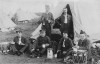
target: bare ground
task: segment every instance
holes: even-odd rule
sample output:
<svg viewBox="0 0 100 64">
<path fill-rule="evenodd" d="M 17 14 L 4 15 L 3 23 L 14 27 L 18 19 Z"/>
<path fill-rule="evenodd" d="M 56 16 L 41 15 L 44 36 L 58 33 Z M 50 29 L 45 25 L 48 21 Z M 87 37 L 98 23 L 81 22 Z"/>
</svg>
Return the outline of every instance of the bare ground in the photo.
<svg viewBox="0 0 100 64">
<path fill-rule="evenodd" d="M 52 60 L 44 58 L 29 58 L 25 55 L 18 56 L 14 55 L 6 55 L 0 54 L 0 64 L 61 64 L 59 61 L 59 59 L 52 59 Z"/>
<path fill-rule="evenodd" d="M 18 56 L 14 55 L 8 55 L 10 54 L 6 55 L 0 53 L 0 64 L 63 64 L 59 62 L 59 59 L 56 59 L 48 60 L 45 58 L 28 58 L 27 55 L 23 54 L 25 55 Z M 18 24 L 17 29 L 9 32 L 0 32 L 0 42 L 8 41 L 12 41 L 15 36 L 16 36 L 16 32 L 14 32 L 20 28 L 23 30 L 23 35 L 26 37 L 30 37 L 32 32 L 38 27 L 38 24 L 34 23 L 31 22 L 31 23 L 24 24 L 20 23 Z M 89 64 L 91 64 L 90 62 Z"/>
</svg>

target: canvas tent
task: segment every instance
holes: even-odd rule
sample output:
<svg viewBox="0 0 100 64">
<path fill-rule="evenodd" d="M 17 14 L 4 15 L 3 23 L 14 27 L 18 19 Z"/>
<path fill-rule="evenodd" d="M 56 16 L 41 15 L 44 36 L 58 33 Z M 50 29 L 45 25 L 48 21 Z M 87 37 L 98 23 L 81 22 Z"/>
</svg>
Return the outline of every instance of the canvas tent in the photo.
<svg viewBox="0 0 100 64">
<path fill-rule="evenodd" d="M 0 28 L 2 32 L 9 31 L 11 28 L 11 30 L 15 28 L 13 27 L 16 27 L 16 25 L 6 14 L 2 11 L 0 11 Z"/>
<path fill-rule="evenodd" d="M 45 4 L 49 4 L 47 3 L 51 4 L 51 11 L 53 14 L 55 19 L 60 16 L 64 7 L 68 4 L 70 5 L 71 10 L 73 18 L 74 28 L 74 32 L 78 34 L 80 33 L 80 30 L 84 30 L 88 35 L 90 35 L 91 38 L 96 38 L 96 39 L 100 38 L 100 32 L 99 34 L 100 30 L 99 31 L 100 27 L 100 24 L 99 26 L 100 21 L 99 16 L 100 18 L 100 12 L 99 14 L 100 8 L 100 1 L 98 0 L 13 0 L 15 1 L 11 0 L 7 1 L 8 0 L 0 0 L 1 3 L 4 3 L 2 4 L 0 4 L 0 6 L 3 6 L 1 7 L 6 9 L 3 11 L 13 11 L 11 10 L 15 11 L 17 8 L 17 11 L 20 6 L 21 8 L 21 9 L 29 11 L 34 13 L 39 12 L 45 12 Z M 7 6 L 4 6 L 5 5 Z M 8 7 L 9 6 L 11 7 Z"/>
<path fill-rule="evenodd" d="M 100 12 L 99 14 L 100 8 L 100 4 L 99 6 L 100 2 L 99 0 L 69 0 L 71 1 L 66 0 L 64 1 L 60 1 L 56 7 L 55 5 L 55 9 L 54 7 L 51 11 L 53 14 L 55 19 L 60 16 L 64 7 L 68 4 L 69 4 L 71 9 L 73 20 L 74 29 L 74 33 L 78 33 L 76 34 L 74 35 L 77 36 L 77 34 L 80 34 L 81 29 L 82 30 L 86 32 L 90 37 L 90 38 L 95 39 L 100 39 L 100 29 L 99 31 L 100 27 L 100 24 L 99 26 L 100 21 L 99 16 L 100 18 Z"/>
<path fill-rule="evenodd" d="M 37 18 L 39 17 L 34 14 L 34 13 L 23 10 L 19 8 L 15 14 L 14 13 L 14 17 L 17 21 L 21 21 L 30 20 L 36 18 Z"/>
</svg>

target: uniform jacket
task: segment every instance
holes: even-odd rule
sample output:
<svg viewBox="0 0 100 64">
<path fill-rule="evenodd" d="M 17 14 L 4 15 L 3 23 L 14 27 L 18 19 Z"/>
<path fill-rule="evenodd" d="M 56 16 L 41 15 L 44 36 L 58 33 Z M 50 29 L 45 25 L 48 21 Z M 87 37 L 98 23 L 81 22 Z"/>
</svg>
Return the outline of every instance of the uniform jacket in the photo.
<svg viewBox="0 0 100 64">
<path fill-rule="evenodd" d="M 59 24 L 63 25 L 65 21 L 65 16 L 62 14 L 58 19 Z M 70 15 L 67 15 L 67 19 L 68 17 L 67 21 L 69 24 L 69 21 L 71 17 Z"/>
<path fill-rule="evenodd" d="M 42 46 L 42 44 L 50 44 L 50 38 L 47 36 L 43 37 L 39 36 L 36 41 L 35 47 L 36 46 L 35 48 L 41 48 Z"/>
<path fill-rule="evenodd" d="M 26 38 L 22 37 L 21 38 L 21 42 L 24 44 L 28 44 L 28 42 Z M 15 42 L 15 46 L 17 43 L 17 46 L 19 42 L 19 38 L 20 37 L 16 36 L 13 41 Z"/>
<path fill-rule="evenodd" d="M 87 39 L 82 40 L 80 39 L 78 43 L 78 47 L 79 46 L 83 48 L 88 49 L 90 48 L 90 41 Z"/>
<path fill-rule="evenodd" d="M 66 51 L 71 48 L 72 48 L 73 44 L 71 39 L 70 38 L 66 38 L 65 41 L 65 45 Z M 61 39 L 58 46 L 58 50 L 62 50 L 60 49 L 64 46 L 63 45 L 64 38 L 61 38 Z"/>
<path fill-rule="evenodd" d="M 51 22 L 50 24 L 54 23 L 54 18 L 52 13 L 50 11 L 48 14 L 44 13 L 43 14 L 41 18 L 40 23 L 41 21 L 43 25 L 43 23 L 48 24 L 49 22 L 47 20 L 47 19 L 52 21 Z"/>
</svg>

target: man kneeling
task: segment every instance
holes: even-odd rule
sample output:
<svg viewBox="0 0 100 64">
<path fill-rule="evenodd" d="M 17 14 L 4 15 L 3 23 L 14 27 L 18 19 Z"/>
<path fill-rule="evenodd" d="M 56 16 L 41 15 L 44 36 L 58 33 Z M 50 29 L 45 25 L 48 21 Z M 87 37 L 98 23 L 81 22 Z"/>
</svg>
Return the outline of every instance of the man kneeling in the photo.
<svg viewBox="0 0 100 64">
<path fill-rule="evenodd" d="M 26 37 L 25 39 L 22 35 L 22 31 L 17 31 L 16 33 L 19 35 L 15 37 L 13 41 L 15 42 L 15 44 L 13 48 L 13 52 L 19 56 L 28 50 L 28 43 L 26 39 Z"/>
<path fill-rule="evenodd" d="M 40 30 L 40 36 L 37 38 L 35 46 L 35 50 L 34 48 L 32 54 L 33 52 L 35 56 L 38 57 L 42 57 L 47 51 L 47 49 L 50 45 L 50 38 L 47 36 L 46 35 L 45 30 Z"/>
</svg>

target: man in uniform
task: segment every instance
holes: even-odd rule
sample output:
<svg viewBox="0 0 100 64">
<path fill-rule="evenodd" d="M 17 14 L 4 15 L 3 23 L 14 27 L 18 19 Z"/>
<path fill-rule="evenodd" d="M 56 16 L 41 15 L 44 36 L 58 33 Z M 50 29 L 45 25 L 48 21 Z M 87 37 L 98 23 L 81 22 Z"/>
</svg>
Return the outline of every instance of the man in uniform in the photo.
<svg viewBox="0 0 100 64">
<path fill-rule="evenodd" d="M 72 39 L 71 41 L 70 37 L 69 39 L 67 33 L 65 32 L 64 31 L 63 36 L 60 41 L 58 47 L 58 51 L 56 52 L 61 52 L 62 59 L 63 58 L 64 58 L 66 53 L 69 52 L 67 51 L 73 47 Z M 59 55 L 58 54 L 58 56 L 59 56 Z"/>
<path fill-rule="evenodd" d="M 28 42 L 26 38 L 22 36 L 22 31 L 17 31 L 18 36 L 15 37 L 13 41 L 15 42 L 15 47 L 13 48 L 16 55 L 17 54 L 19 56 L 24 53 L 28 51 L 29 50 L 28 46 Z"/>
<path fill-rule="evenodd" d="M 66 31 L 68 35 L 69 22 L 71 17 L 68 13 L 67 15 L 67 8 L 64 8 L 63 11 L 62 15 L 59 17 L 59 24 L 61 25 L 60 32 L 61 30 L 61 35 L 63 35 L 63 32 Z"/>
<path fill-rule="evenodd" d="M 50 11 L 50 6 L 49 5 L 45 5 L 46 12 L 44 13 L 43 14 L 41 18 L 40 22 L 42 22 L 42 29 L 45 29 L 46 33 L 46 35 L 50 37 L 51 39 L 51 30 L 53 26 L 54 22 L 54 18 L 52 13 Z"/>
<path fill-rule="evenodd" d="M 35 46 L 33 50 L 33 54 L 38 57 L 40 57 L 44 55 L 46 53 L 47 49 L 50 45 L 50 38 L 47 36 L 46 35 L 45 30 L 40 30 L 40 36 L 37 38 Z"/>
<path fill-rule="evenodd" d="M 81 30 L 80 35 L 81 35 L 81 39 L 79 39 L 78 43 L 79 49 L 86 50 L 87 50 L 88 54 L 87 57 L 88 55 L 88 60 L 90 60 L 92 58 L 91 53 L 91 46 L 90 41 L 91 40 L 87 39 L 86 34 L 85 32 Z"/>
</svg>

